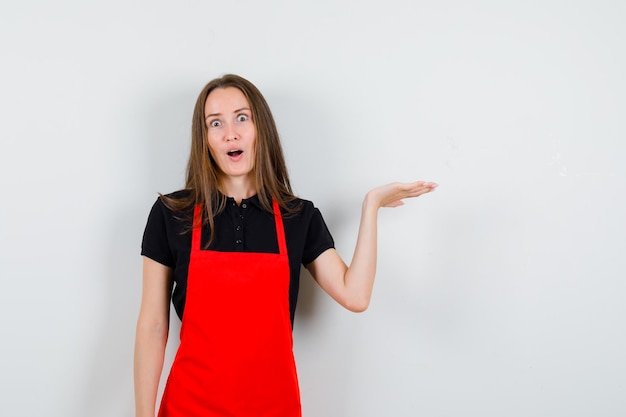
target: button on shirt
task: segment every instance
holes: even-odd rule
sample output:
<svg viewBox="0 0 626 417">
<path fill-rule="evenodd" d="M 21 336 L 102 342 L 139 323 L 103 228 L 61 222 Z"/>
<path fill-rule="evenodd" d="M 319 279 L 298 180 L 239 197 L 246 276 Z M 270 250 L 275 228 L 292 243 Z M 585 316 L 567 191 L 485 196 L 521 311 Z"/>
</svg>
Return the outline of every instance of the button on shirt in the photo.
<svg viewBox="0 0 626 417">
<path fill-rule="evenodd" d="M 233 213 L 238 212 L 234 215 L 233 220 L 235 224 L 234 230 L 235 242 L 236 245 L 243 245 L 244 241 L 243 223 L 245 219 L 245 210 L 248 206 L 247 203 L 242 203 L 241 205 L 237 205 L 233 200 L 230 204 L 234 207 Z"/>
<path fill-rule="evenodd" d="M 182 318 L 185 303 L 187 276 L 192 233 L 186 232 L 191 222 L 192 211 L 176 213 L 167 208 L 161 199 L 157 199 L 149 215 L 142 243 L 141 254 L 173 269 L 174 287 L 172 301 L 178 316 Z M 273 214 L 265 210 L 261 205 L 258 196 L 242 200 L 239 206 L 232 198 L 228 198 L 224 210 L 214 217 L 215 229 L 214 239 L 208 249 L 222 251 L 278 253 L 278 244 Z M 334 247 L 333 239 L 319 211 L 310 201 L 299 199 L 292 204 L 300 204 L 300 210 L 293 214 L 283 214 L 290 268 L 290 286 L 289 297 L 292 324 L 298 295 L 300 269 L 301 265 L 307 265 L 318 257 L 324 251 Z M 202 233 L 202 247 L 206 248 L 210 235 L 209 225 L 204 225 Z M 182 191 L 169 195 L 174 197 L 181 196 L 187 191 Z M 245 265 L 233 265 L 233 268 L 245 268 Z"/>
</svg>

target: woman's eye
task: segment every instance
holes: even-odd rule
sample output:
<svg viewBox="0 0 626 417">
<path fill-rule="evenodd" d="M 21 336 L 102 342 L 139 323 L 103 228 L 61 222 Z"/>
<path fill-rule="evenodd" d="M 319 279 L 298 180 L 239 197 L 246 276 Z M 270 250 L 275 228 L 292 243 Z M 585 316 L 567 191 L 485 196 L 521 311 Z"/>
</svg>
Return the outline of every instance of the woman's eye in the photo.
<svg viewBox="0 0 626 417">
<path fill-rule="evenodd" d="M 221 125 L 220 121 L 216 120 L 210 122 L 210 127 L 219 127 Z"/>
<path fill-rule="evenodd" d="M 248 116 L 242 114 L 237 117 L 237 119 L 239 122 L 243 122 L 248 120 Z"/>
</svg>

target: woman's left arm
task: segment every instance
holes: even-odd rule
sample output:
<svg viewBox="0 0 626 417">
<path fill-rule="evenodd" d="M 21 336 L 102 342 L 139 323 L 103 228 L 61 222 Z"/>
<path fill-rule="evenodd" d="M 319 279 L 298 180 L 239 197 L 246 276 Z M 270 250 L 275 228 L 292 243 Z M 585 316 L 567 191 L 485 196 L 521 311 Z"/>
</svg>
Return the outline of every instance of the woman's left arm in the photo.
<svg viewBox="0 0 626 417">
<path fill-rule="evenodd" d="M 396 207 L 403 204 L 402 199 L 416 197 L 432 191 L 437 187 L 436 183 L 419 181 L 411 183 L 392 183 L 375 188 L 367 193 L 363 202 L 362 211 L 357 241 L 353 257 L 349 267 L 344 262 L 335 249 L 326 250 L 307 266 L 312 276 L 325 291 L 340 304 L 351 311 L 361 312 L 366 310 L 370 302 L 376 270 L 377 254 L 377 220 L 379 207 Z"/>
</svg>

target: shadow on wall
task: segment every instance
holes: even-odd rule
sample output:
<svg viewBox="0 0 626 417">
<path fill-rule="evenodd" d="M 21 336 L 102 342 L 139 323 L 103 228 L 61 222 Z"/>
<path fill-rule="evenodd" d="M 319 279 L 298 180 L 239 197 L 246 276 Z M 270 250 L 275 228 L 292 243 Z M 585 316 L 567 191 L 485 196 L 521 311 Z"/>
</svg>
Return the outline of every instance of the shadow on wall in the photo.
<svg viewBox="0 0 626 417">
<path fill-rule="evenodd" d="M 351 406 L 351 379 L 360 365 L 353 353 L 358 350 L 356 334 L 360 331 L 353 325 L 358 316 L 344 309 L 319 287 L 309 272 L 302 266 L 301 271 L 299 298 L 294 330 L 294 341 L 304 413 L 314 415 L 347 415 Z M 332 233 L 343 234 L 345 226 L 343 211 L 333 210 L 334 207 L 325 211 L 325 218 Z M 332 387 L 327 383 L 333 381 Z"/>
<path fill-rule="evenodd" d="M 306 328 L 311 321 L 315 319 L 316 312 L 318 309 L 320 294 L 319 288 L 306 268 L 301 267 L 299 292 L 297 308 L 297 316 L 295 326 L 301 326 Z"/>
<path fill-rule="evenodd" d="M 132 116 L 143 120 L 132 124 L 144 127 L 137 135 L 137 142 L 129 144 L 129 150 L 120 149 L 121 154 L 134 156 L 125 160 L 127 165 L 118 167 L 128 173 L 128 181 L 120 195 L 115 210 L 108 219 L 99 220 L 108 224 L 108 234 L 101 237 L 107 241 L 100 246 L 110 248 L 102 257 L 99 276 L 107 282 L 102 285 L 104 292 L 98 296 L 103 305 L 100 322 L 93 324 L 99 328 L 97 339 L 93 343 L 88 367 L 84 371 L 82 391 L 77 393 L 76 416 L 95 416 L 130 415 L 134 413 L 133 384 L 133 354 L 136 322 L 141 298 L 141 265 L 140 248 L 142 236 L 148 214 L 159 192 L 167 193 L 183 187 L 185 165 L 188 155 L 191 119 L 195 98 L 190 89 L 182 94 L 179 89 L 171 94 L 162 94 L 157 100 L 145 96 L 141 100 L 151 105 L 136 104 L 137 113 Z M 166 377 L 169 370 L 167 357 L 164 372 Z M 173 331 L 179 323 L 170 323 Z M 178 340 L 169 342 L 168 346 L 176 344 Z M 126 400 L 120 405 L 120 398 Z"/>
<path fill-rule="evenodd" d="M 109 252 L 103 257 L 102 276 L 107 280 L 100 298 L 103 302 L 103 310 L 100 315 L 101 319 L 96 325 L 99 329 L 96 339 L 92 344 L 91 359 L 84 371 L 82 392 L 76 394 L 78 401 L 76 416 L 105 416 L 133 410 L 132 393 L 132 364 L 134 332 L 140 297 L 141 279 L 141 262 L 138 254 L 137 231 L 137 219 L 145 217 L 135 210 L 129 210 L 120 216 L 112 216 L 110 221 Z M 119 404 L 119 399 L 127 399 L 123 404 Z"/>
</svg>

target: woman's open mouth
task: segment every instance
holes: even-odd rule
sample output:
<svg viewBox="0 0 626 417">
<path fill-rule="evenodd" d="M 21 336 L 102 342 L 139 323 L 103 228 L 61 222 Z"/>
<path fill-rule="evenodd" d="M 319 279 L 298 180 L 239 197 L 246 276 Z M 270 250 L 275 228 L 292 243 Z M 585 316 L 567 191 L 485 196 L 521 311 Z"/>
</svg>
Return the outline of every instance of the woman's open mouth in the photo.
<svg viewBox="0 0 626 417">
<path fill-rule="evenodd" d="M 241 150 L 232 150 L 228 152 L 227 151 L 227 155 L 231 157 L 236 157 L 242 154 L 244 152 Z"/>
</svg>

